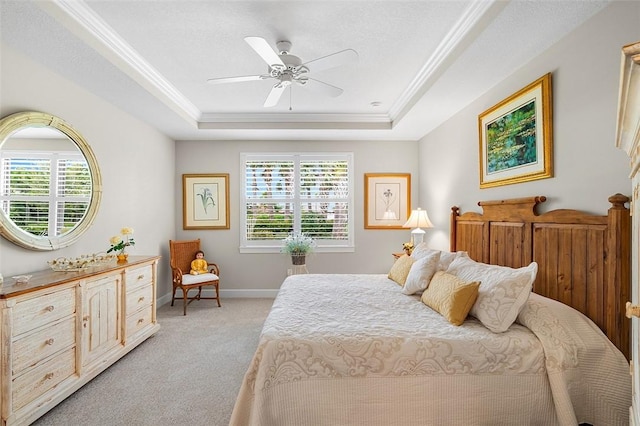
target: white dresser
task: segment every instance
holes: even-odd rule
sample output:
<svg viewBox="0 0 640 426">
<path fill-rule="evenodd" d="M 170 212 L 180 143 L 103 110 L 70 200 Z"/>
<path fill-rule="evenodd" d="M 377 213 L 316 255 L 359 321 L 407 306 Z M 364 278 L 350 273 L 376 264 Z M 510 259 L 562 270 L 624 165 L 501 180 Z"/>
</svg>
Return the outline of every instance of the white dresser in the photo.
<svg viewBox="0 0 640 426">
<path fill-rule="evenodd" d="M 14 425 L 29 424 L 52 408 L 153 334 L 159 329 L 156 319 L 156 273 L 159 256 L 130 256 L 127 263 L 94 267 L 78 272 L 62 272 L 44 271 L 34 272 L 28 284 L 12 284 L 8 277 L 0 291 L 0 362 L 0 399 L 1 425 Z"/>
</svg>

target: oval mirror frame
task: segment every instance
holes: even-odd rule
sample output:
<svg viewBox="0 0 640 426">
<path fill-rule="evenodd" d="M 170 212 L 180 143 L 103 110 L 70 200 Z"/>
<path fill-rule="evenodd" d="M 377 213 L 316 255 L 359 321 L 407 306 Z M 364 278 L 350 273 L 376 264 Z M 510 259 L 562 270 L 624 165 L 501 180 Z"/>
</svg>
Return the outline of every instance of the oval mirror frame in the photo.
<svg viewBox="0 0 640 426">
<path fill-rule="evenodd" d="M 93 152 L 86 140 L 70 125 L 60 118 L 50 114 L 34 111 L 24 111 L 7 116 L 0 120 L 0 149 L 7 138 L 22 129 L 37 127 L 48 127 L 57 130 L 74 142 L 86 159 L 89 169 L 92 183 L 91 198 L 87 211 L 81 221 L 70 231 L 58 236 L 39 237 L 24 231 L 15 224 L 0 207 L 0 235 L 19 246 L 33 250 L 54 250 L 68 246 L 76 242 L 85 231 L 89 228 L 96 216 L 102 195 L 102 188 L 101 177 L 97 161 Z"/>
</svg>

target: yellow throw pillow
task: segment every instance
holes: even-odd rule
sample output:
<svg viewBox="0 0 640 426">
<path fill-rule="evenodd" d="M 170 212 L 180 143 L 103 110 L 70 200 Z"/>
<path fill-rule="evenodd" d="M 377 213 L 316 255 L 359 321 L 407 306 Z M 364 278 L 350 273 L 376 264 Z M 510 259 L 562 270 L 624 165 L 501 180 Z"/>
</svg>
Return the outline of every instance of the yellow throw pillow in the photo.
<svg viewBox="0 0 640 426">
<path fill-rule="evenodd" d="M 438 312 L 446 318 L 452 324 L 458 326 L 462 324 L 473 306 L 477 298 L 480 282 L 465 282 L 455 276 L 442 271 L 438 271 L 434 275 L 428 287 L 423 293 L 421 300 L 425 304 Z"/>
<path fill-rule="evenodd" d="M 404 286 L 406 280 L 412 265 L 414 262 L 413 258 L 405 254 L 398 258 L 394 263 L 388 275 L 388 278 L 394 281 L 399 285 Z"/>
</svg>

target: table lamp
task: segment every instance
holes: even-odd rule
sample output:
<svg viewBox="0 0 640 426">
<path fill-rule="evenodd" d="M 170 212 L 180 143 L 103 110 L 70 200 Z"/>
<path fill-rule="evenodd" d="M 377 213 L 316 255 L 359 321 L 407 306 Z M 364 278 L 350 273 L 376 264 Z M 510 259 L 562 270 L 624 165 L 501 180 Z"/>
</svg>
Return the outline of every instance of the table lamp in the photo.
<svg viewBox="0 0 640 426">
<path fill-rule="evenodd" d="M 403 226 L 403 228 L 416 228 L 411 231 L 412 240 L 414 247 L 416 246 L 424 240 L 424 234 L 426 233 L 422 228 L 430 228 L 434 226 L 429 219 L 426 211 L 419 208 L 417 210 L 413 210 L 408 220 Z"/>
</svg>

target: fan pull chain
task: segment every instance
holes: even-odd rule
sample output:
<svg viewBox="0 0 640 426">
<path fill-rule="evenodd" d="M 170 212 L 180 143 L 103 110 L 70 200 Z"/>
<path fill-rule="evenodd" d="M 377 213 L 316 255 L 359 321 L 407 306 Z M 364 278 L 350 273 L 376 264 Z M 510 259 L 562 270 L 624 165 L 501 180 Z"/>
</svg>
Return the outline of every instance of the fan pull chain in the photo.
<svg viewBox="0 0 640 426">
<path fill-rule="evenodd" d="M 288 86 L 290 87 L 290 104 L 289 111 L 292 111 L 292 86 Z"/>
</svg>

